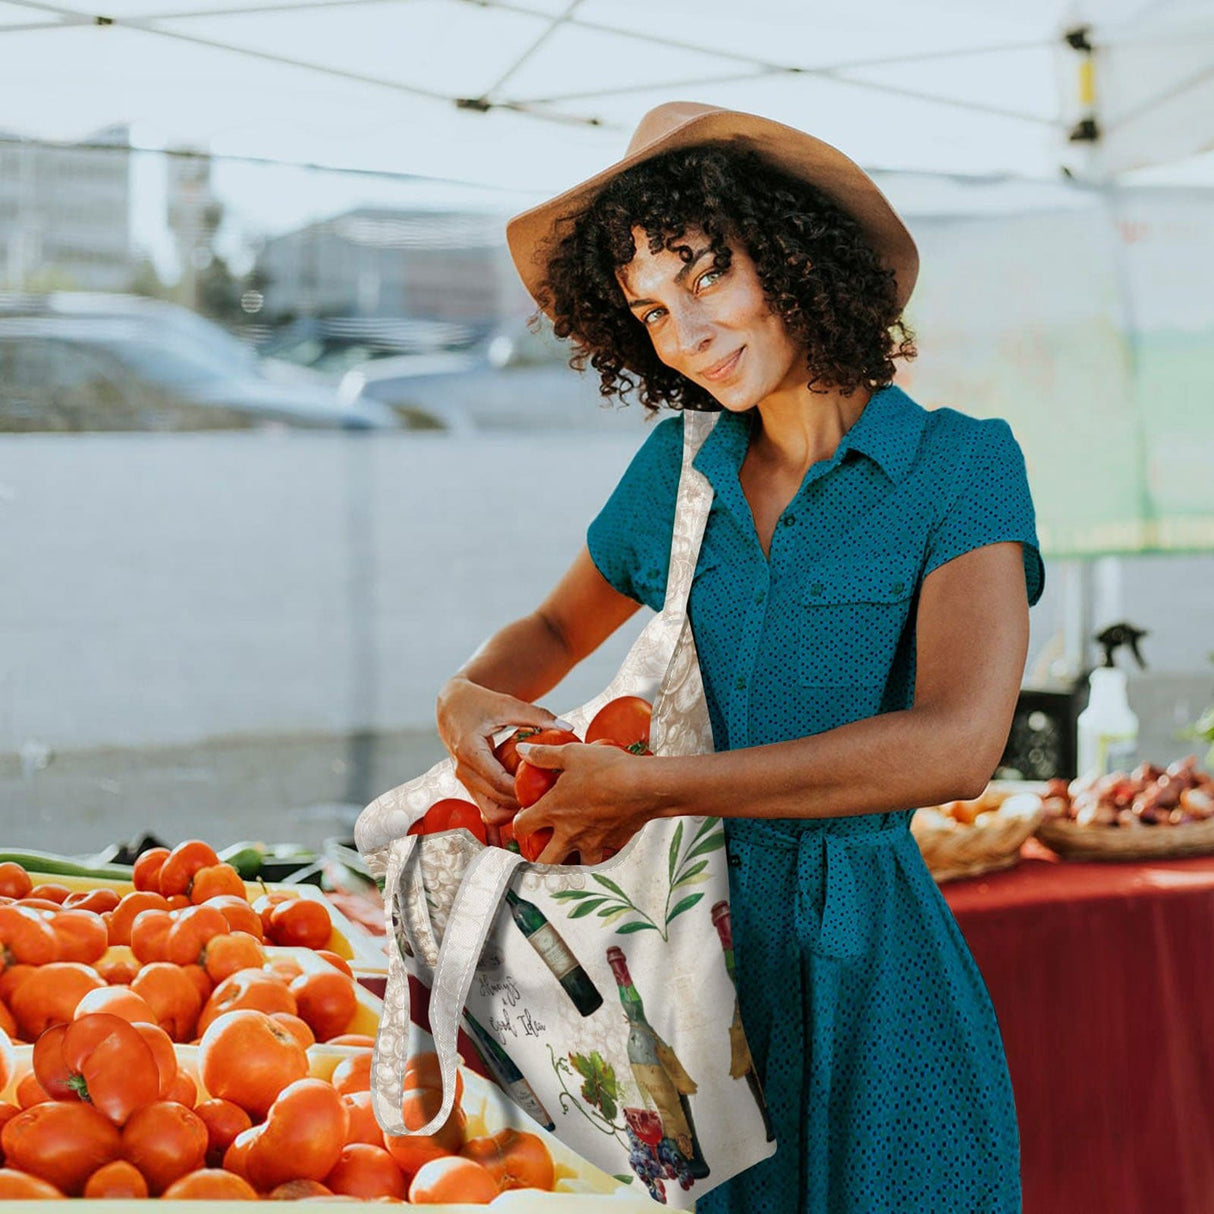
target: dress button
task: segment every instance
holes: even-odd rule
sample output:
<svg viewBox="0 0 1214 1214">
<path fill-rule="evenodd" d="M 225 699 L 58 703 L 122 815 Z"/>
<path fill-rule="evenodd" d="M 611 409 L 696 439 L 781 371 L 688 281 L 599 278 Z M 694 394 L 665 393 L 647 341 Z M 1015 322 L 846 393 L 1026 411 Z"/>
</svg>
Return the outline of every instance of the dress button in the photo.
<svg viewBox="0 0 1214 1214">
<path fill-rule="evenodd" d="M 892 593 L 901 593 L 904 589 L 904 583 L 900 581 L 893 584 L 892 589 Z"/>
<path fill-rule="evenodd" d="M 816 582 L 811 584 L 810 591 L 811 594 L 816 596 L 821 595 L 823 588 L 821 583 Z"/>
<path fill-rule="evenodd" d="M 765 598 L 765 590 L 760 589 L 755 592 L 754 599 L 755 603 L 762 603 Z"/>
<path fill-rule="evenodd" d="M 735 688 L 738 690 L 744 690 L 746 687 L 746 680 L 744 676 L 738 676 L 735 683 Z"/>
<path fill-rule="evenodd" d="M 783 518 L 783 524 L 786 526 L 790 526 L 794 524 L 796 516 L 791 514 L 787 515 Z"/>
</svg>

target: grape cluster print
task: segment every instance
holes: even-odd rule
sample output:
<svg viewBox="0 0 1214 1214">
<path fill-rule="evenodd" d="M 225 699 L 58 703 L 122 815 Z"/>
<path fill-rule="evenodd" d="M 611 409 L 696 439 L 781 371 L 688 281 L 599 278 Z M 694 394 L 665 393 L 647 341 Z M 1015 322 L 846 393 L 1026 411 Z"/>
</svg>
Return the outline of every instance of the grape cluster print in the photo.
<svg viewBox="0 0 1214 1214">
<path fill-rule="evenodd" d="M 662 1204 L 666 1204 L 664 1179 L 677 1180 L 682 1190 L 689 1190 L 694 1182 L 687 1159 L 671 1137 L 661 1136 L 661 1117 L 652 1110 L 624 1108 L 629 1146 L 629 1164 L 635 1174 L 646 1186 L 652 1199 Z"/>
</svg>

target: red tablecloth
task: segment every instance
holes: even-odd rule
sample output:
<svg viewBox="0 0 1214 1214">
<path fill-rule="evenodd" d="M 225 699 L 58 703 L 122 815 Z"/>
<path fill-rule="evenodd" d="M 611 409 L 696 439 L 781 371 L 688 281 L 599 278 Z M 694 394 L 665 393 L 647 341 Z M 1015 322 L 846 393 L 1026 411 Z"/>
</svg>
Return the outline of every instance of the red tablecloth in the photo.
<svg viewBox="0 0 1214 1214">
<path fill-rule="evenodd" d="M 1063 862 L 1031 839 L 1017 868 L 941 886 L 987 983 L 1001 1027 L 1016 1100 L 1022 1148 L 1023 1214 L 1214 1214 L 1214 857 L 1167 861 L 1102 863 Z"/>
</svg>

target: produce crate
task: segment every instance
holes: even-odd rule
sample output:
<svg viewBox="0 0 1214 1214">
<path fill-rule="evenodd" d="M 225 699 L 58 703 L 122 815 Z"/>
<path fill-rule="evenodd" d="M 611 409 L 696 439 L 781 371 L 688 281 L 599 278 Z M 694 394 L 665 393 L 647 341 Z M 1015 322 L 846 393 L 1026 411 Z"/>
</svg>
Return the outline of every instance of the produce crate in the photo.
<svg viewBox="0 0 1214 1214">
<path fill-rule="evenodd" d="M 333 924 L 333 931 L 326 948 L 348 961 L 357 972 L 387 975 L 387 961 L 381 942 L 353 923 L 332 903 L 318 887 L 306 884 L 265 883 L 254 881 L 244 883 L 250 902 L 267 892 L 283 892 L 291 896 L 311 899 L 324 905 Z M 133 890 L 133 882 L 111 878 L 71 876 L 27 870 L 34 885 L 53 883 L 61 885 L 74 892 L 102 888 L 113 889 L 120 896 Z"/>
<path fill-rule="evenodd" d="M 461 1103 L 467 1118 L 467 1137 L 491 1134 L 509 1125 L 527 1130 L 541 1137 L 553 1160 L 556 1178 L 553 1191 L 517 1190 L 501 1194 L 490 1206 L 449 1203 L 424 1207 L 439 1214 L 470 1214 L 487 1209 L 523 1214 L 532 1211 L 550 1214 L 650 1214 L 655 1205 L 646 1196 L 637 1194 L 567 1148 L 552 1135 L 523 1116 L 495 1085 L 468 1069 L 460 1067 L 465 1087 Z M 317 1045 L 307 1049 L 311 1076 L 328 1080 L 343 1059 L 365 1051 L 359 1047 Z M 180 1068 L 197 1083 L 199 1100 L 208 1098 L 199 1075 L 198 1046 L 179 1044 L 174 1047 Z M 0 1093 L 0 1101 L 15 1101 L 16 1084 L 32 1067 L 32 1045 L 14 1046 L 16 1066 L 8 1087 Z M 200 1208 L 239 1209 L 235 1203 L 202 1202 L 167 1202 L 184 1214 L 196 1213 Z M 73 1209 L 95 1210 L 97 1214 L 114 1210 L 114 1202 L 74 1198 Z M 309 1199 L 309 1209 L 348 1209 L 348 1203 Z M 430 1042 L 422 1038 L 421 1048 L 429 1048 Z"/>
</svg>

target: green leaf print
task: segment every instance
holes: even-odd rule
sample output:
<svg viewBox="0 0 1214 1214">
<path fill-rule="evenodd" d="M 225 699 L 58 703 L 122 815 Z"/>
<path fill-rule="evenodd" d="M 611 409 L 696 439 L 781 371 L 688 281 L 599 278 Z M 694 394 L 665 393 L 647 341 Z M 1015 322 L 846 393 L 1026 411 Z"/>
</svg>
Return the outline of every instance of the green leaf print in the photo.
<svg viewBox="0 0 1214 1214">
<path fill-rule="evenodd" d="M 668 883 L 664 902 L 663 919 L 656 920 L 634 902 L 629 894 L 615 881 L 595 871 L 591 875 L 600 888 L 554 891 L 553 898 L 578 904 L 567 912 L 570 919 L 586 917 L 593 913 L 608 927 L 625 915 L 630 920 L 615 928 L 616 934 L 630 934 L 646 930 L 656 930 L 664 941 L 669 939 L 666 929 L 677 916 L 694 906 L 704 897 L 703 892 L 681 897 L 672 908 L 676 891 L 709 880 L 710 861 L 705 857 L 724 846 L 725 838 L 720 818 L 708 818 L 700 823 L 690 841 L 686 841 L 686 819 L 679 820 L 671 837 L 668 854 Z"/>
<path fill-rule="evenodd" d="M 681 900 L 667 916 L 666 920 L 667 926 L 676 917 L 685 910 L 689 909 L 701 900 L 704 896 L 702 892 L 691 895 Z"/>
<path fill-rule="evenodd" d="M 595 880 L 627 902 L 631 903 L 631 900 L 624 890 L 612 880 L 596 872 L 592 874 Z"/>
<path fill-rule="evenodd" d="M 683 873 L 678 880 L 674 882 L 672 888 L 677 888 L 681 886 L 695 882 L 708 866 L 708 860 L 701 860 Z"/>
<path fill-rule="evenodd" d="M 589 1055 L 569 1054 L 570 1060 L 584 1079 L 580 1094 L 591 1104 L 600 1109 L 607 1120 L 613 1121 L 616 1115 L 619 1093 L 614 1068 L 604 1060 L 598 1051 L 594 1051 Z"/>
<path fill-rule="evenodd" d="M 673 882 L 676 868 L 678 864 L 678 855 L 682 840 L 684 825 L 683 821 L 679 821 L 670 844 L 668 863 L 668 881 Z"/>
<path fill-rule="evenodd" d="M 685 858 L 685 862 L 710 853 L 723 847 L 725 843 L 724 831 L 722 830 L 715 834 L 708 836 L 690 849 Z"/>
</svg>

